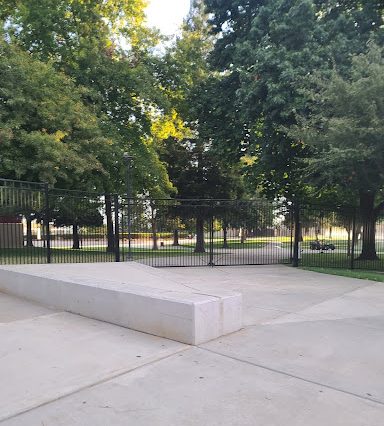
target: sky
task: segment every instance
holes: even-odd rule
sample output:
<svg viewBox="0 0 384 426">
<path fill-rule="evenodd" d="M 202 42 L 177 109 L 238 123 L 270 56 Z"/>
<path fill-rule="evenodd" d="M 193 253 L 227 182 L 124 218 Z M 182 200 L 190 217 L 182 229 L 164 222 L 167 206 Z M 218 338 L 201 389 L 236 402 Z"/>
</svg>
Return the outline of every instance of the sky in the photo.
<svg viewBox="0 0 384 426">
<path fill-rule="evenodd" d="M 162 33 L 166 35 L 172 35 L 176 33 L 184 18 L 188 13 L 190 5 L 190 0 L 149 0 L 149 5 L 146 11 L 149 25 L 159 28 Z"/>
</svg>

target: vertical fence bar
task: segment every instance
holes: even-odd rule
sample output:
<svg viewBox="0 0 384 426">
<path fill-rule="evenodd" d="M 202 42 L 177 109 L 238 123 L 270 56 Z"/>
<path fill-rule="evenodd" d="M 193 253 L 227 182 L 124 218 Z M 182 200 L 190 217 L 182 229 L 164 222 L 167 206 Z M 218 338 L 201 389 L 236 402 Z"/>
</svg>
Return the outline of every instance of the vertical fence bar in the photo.
<svg viewBox="0 0 384 426">
<path fill-rule="evenodd" d="M 214 223 L 213 212 L 212 210 L 210 215 L 209 236 L 209 261 L 208 265 L 213 267 L 214 265 L 215 267 L 214 260 Z"/>
<path fill-rule="evenodd" d="M 115 252 L 115 262 L 120 262 L 120 252 L 119 221 L 119 203 L 118 196 L 116 193 L 114 196 L 114 234 L 115 242 L 114 246 Z"/>
<path fill-rule="evenodd" d="M 127 260 L 131 261 L 132 260 L 132 244 L 131 219 L 132 214 L 131 213 L 131 198 L 127 198 L 127 217 L 128 245 L 128 255 Z"/>
<path fill-rule="evenodd" d="M 352 237 L 350 254 L 351 258 L 350 259 L 350 269 L 353 270 L 355 265 L 354 266 L 355 258 L 355 246 L 356 240 L 355 242 L 356 230 L 356 208 L 353 209 L 352 229 Z"/>
<path fill-rule="evenodd" d="M 50 214 L 49 193 L 49 188 L 47 183 L 44 184 L 45 204 L 45 213 L 44 217 L 45 225 L 46 243 L 47 255 L 47 263 L 51 263 L 51 251 L 50 230 Z"/>
<path fill-rule="evenodd" d="M 115 246 L 114 230 L 113 226 L 112 209 L 112 198 L 111 194 L 104 194 L 105 206 L 106 228 L 107 243 L 107 247 L 106 252 L 109 253 L 115 253 L 115 249 L 114 244 Z"/>
<path fill-rule="evenodd" d="M 294 233 L 294 240 L 293 257 L 292 266 L 294 267 L 298 267 L 299 265 L 299 251 L 300 229 L 300 208 L 299 206 L 296 202 L 294 205 L 294 224 L 295 228 Z"/>
<path fill-rule="evenodd" d="M 293 233 L 294 221 L 294 217 L 292 209 L 291 208 L 289 212 L 290 222 L 290 261 L 292 264 L 293 260 L 293 248 L 294 242 Z"/>
</svg>

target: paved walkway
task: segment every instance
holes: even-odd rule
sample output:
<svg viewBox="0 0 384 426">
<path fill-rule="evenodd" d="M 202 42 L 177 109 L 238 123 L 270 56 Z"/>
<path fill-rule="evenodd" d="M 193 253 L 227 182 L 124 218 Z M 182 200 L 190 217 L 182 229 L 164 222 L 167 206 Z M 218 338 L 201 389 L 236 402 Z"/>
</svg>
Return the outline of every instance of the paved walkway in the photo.
<svg viewBox="0 0 384 426">
<path fill-rule="evenodd" d="M 197 347 L 193 347 L 70 314 L 56 311 L 5 295 L 0 295 L 0 415 L 0 425 L 55 426 L 190 426 L 246 426 L 382 426 L 384 415 L 384 284 L 313 273 L 282 266 L 262 267 L 201 268 L 175 268 L 163 272 L 181 277 L 192 287 L 201 290 L 205 288 L 232 289 L 240 291 L 244 294 L 244 327 L 241 331 Z"/>
</svg>

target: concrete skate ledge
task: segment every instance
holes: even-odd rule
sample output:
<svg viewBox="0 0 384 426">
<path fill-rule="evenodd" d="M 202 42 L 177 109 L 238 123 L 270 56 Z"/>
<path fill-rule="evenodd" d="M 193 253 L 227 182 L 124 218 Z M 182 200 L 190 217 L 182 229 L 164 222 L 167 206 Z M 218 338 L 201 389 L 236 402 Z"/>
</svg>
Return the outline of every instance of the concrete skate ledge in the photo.
<svg viewBox="0 0 384 426">
<path fill-rule="evenodd" d="M 0 291 L 35 301 L 48 306 L 95 319 L 188 344 L 197 345 L 240 329 L 242 325 L 242 314 L 241 310 L 242 300 L 241 294 L 230 292 L 220 292 L 220 294 L 202 294 L 195 291 L 187 292 L 153 287 L 157 272 L 161 278 L 160 271 L 140 265 L 140 285 L 128 282 L 120 282 L 91 277 L 55 273 L 55 265 L 43 265 L 52 269 L 42 270 L 40 265 L 22 265 L 20 266 L 1 266 L 0 271 Z M 129 281 L 129 264 L 125 264 L 127 271 L 127 281 Z M 132 265 L 132 271 L 137 275 L 138 268 Z"/>
</svg>

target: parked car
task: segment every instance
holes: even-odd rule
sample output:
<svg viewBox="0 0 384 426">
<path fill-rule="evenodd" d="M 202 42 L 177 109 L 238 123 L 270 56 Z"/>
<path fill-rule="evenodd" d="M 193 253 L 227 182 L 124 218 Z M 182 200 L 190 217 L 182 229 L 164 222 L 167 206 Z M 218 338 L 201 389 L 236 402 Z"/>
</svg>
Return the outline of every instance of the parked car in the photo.
<svg viewBox="0 0 384 426">
<path fill-rule="evenodd" d="M 318 241 L 314 241 L 310 242 L 310 249 L 312 250 L 323 251 L 327 251 L 329 250 L 334 251 L 336 247 L 335 246 L 334 244 L 330 243 L 326 243 Z"/>
</svg>

